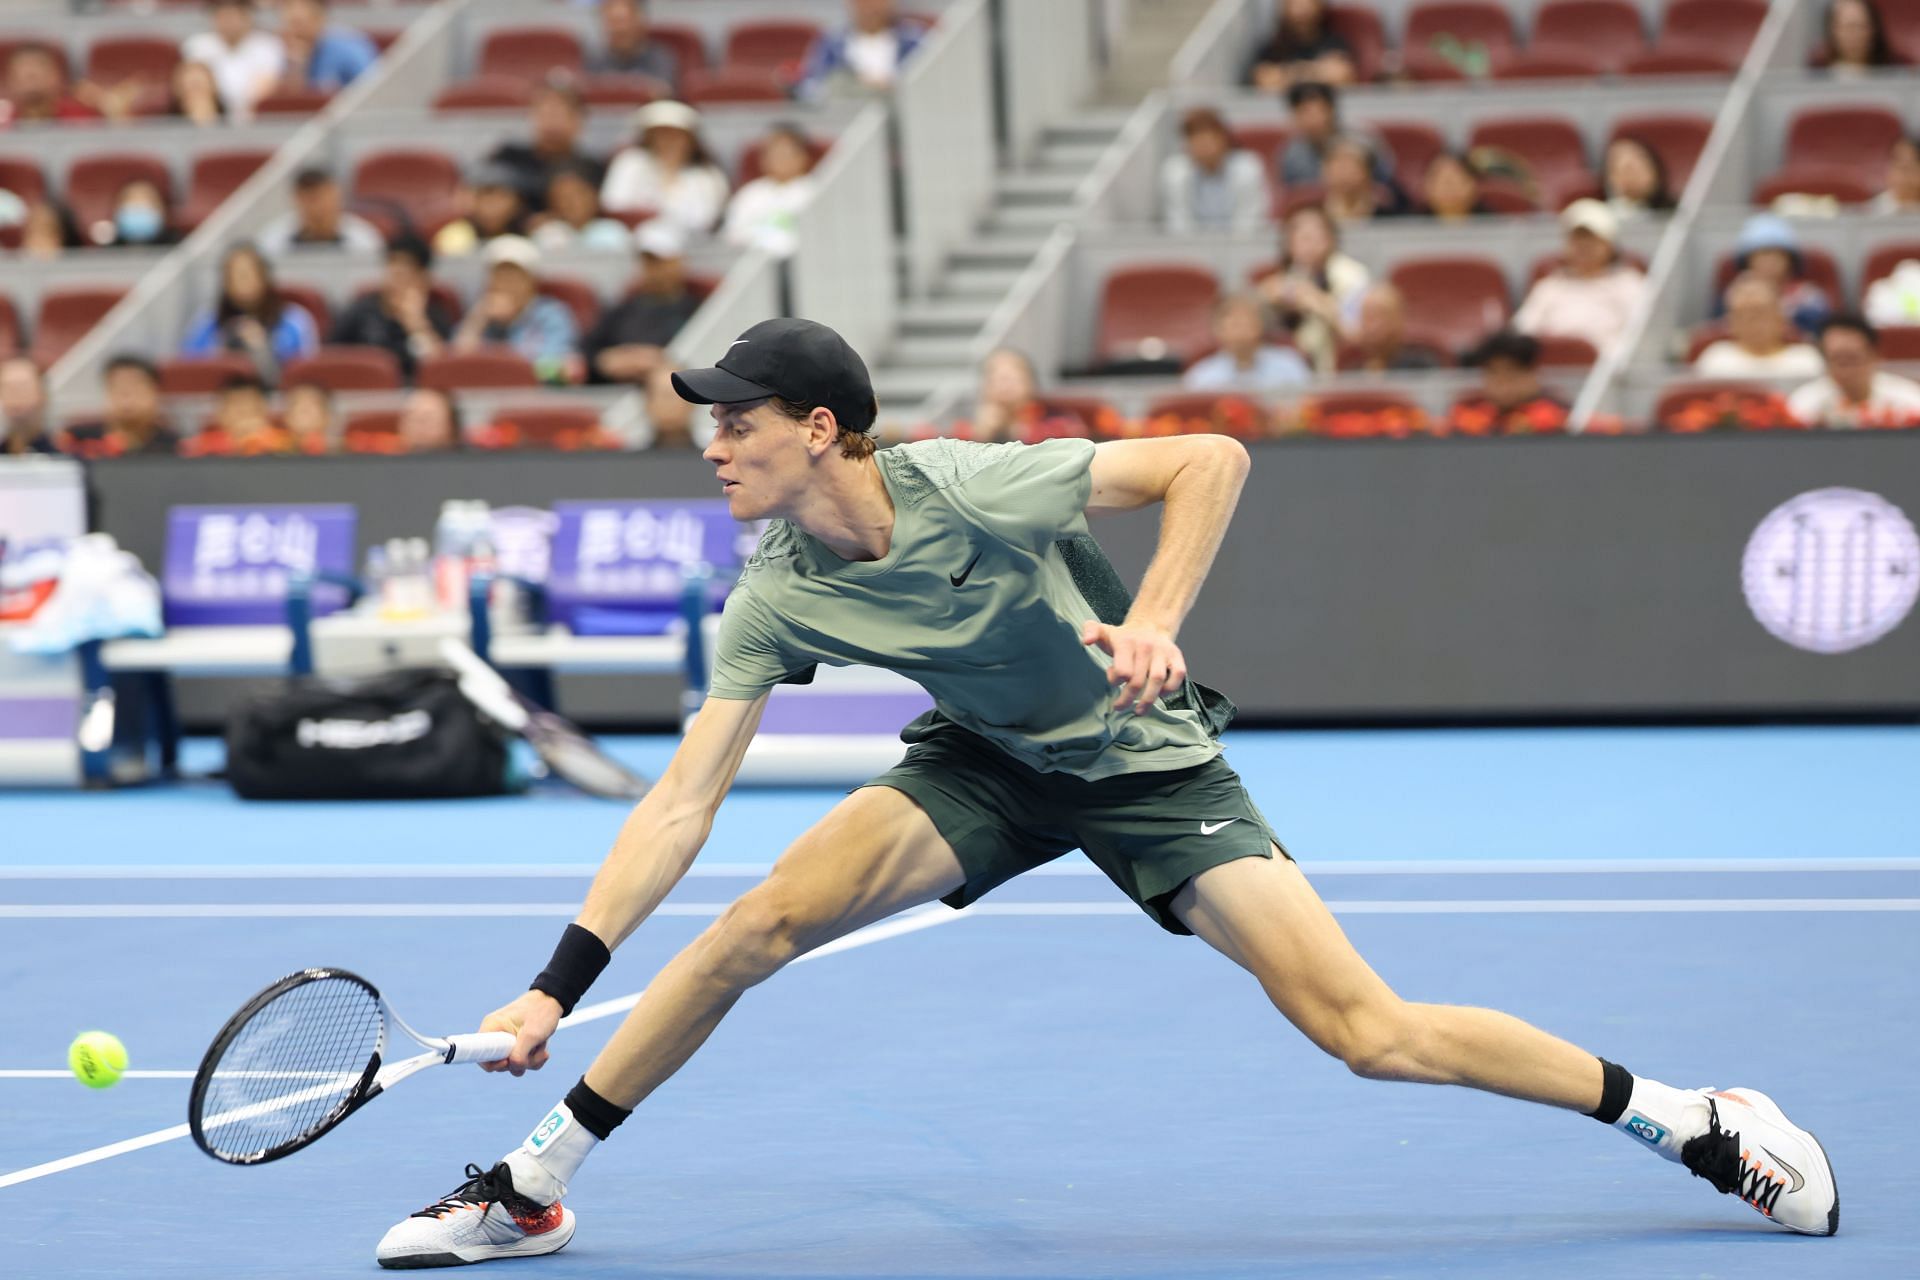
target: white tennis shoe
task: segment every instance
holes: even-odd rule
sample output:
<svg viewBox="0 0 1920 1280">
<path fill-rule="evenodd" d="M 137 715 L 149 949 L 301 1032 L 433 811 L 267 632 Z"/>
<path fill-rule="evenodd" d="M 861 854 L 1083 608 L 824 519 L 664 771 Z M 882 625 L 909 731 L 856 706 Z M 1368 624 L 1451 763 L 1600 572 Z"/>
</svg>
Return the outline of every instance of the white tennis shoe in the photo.
<svg viewBox="0 0 1920 1280">
<path fill-rule="evenodd" d="M 1838 1231 L 1839 1207 L 1836 1182 L 1827 1155 L 1813 1133 L 1791 1124 L 1769 1096 L 1749 1088 L 1703 1091 L 1710 1108 L 1708 1131 L 1685 1142 L 1681 1162 L 1698 1177 L 1706 1178 L 1720 1192 L 1732 1194 L 1780 1226 L 1802 1234 L 1831 1235 Z"/>
<path fill-rule="evenodd" d="M 485 1172 L 472 1163 L 466 1167 L 467 1181 L 454 1191 L 392 1227 L 376 1247 L 378 1265 L 392 1269 L 419 1269 L 464 1265 L 496 1259 L 537 1256 L 559 1251 L 575 1233 L 575 1215 L 558 1202 L 544 1207 L 514 1192 L 511 1172 L 503 1161 Z"/>
</svg>

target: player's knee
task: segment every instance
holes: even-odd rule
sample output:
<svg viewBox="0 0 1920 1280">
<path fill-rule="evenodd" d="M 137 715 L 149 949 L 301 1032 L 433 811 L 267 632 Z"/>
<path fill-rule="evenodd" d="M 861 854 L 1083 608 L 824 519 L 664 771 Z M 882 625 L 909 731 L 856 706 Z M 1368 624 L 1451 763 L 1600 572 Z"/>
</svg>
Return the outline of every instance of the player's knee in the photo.
<svg viewBox="0 0 1920 1280">
<path fill-rule="evenodd" d="M 744 895 L 729 906 L 716 922 L 707 952 L 711 969 L 725 985 L 742 988 L 762 982 L 801 953 L 804 913 L 793 899 L 778 890 L 763 886 Z"/>
</svg>

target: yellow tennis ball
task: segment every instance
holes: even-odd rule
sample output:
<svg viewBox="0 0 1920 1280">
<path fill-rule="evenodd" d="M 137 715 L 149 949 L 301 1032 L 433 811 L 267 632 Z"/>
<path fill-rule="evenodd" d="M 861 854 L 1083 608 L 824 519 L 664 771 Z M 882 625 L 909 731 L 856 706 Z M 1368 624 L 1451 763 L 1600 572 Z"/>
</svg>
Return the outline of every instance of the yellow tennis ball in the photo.
<svg viewBox="0 0 1920 1280">
<path fill-rule="evenodd" d="M 81 1034 L 70 1045 L 68 1056 L 70 1068 L 77 1079 L 90 1088 L 103 1089 L 114 1085 L 126 1069 L 128 1060 L 126 1049 L 118 1037 L 103 1031 L 89 1031 Z"/>
</svg>

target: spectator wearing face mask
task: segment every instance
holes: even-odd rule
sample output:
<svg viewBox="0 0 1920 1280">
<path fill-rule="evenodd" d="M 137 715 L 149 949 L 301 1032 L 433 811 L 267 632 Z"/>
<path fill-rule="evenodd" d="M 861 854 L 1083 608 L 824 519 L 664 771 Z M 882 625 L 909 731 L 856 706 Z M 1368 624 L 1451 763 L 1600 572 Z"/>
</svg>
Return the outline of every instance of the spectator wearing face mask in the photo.
<svg viewBox="0 0 1920 1280">
<path fill-rule="evenodd" d="M 164 195 L 156 185 L 145 179 L 135 179 L 124 184 L 116 196 L 111 219 L 92 227 L 90 233 L 94 243 L 102 247 L 147 248 L 174 244 L 180 239 L 170 224 L 170 215 Z"/>
</svg>

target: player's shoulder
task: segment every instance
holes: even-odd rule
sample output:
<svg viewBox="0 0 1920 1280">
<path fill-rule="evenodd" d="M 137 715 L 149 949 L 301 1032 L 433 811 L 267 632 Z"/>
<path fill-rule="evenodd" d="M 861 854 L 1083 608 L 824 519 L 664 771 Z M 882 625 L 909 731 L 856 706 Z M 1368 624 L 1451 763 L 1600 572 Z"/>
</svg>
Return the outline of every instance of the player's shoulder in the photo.
<svg viewBox="0 0 1920 1280">
<path fill-rule="evenodd" d="M 1083 441 L 1050 440 L 1034 444 L 1015 442 L 984 442 L 938 437 L 899 444 L 877 452 L 876 459 L 887 468 L 896 492 L 911 506 L 940 491 L 964 486 L 982 473 L 1001 466 L 1012 465 L 1050 453 L 1059 445 L 1088 443 Z"/>
<path fill-rule="evenodd" d="M 801 534 L 792 524 L 783 519 L 773 519 L 768 522 L 753 551 L 743 568 L 743 575 L 754 575 L 770 572 L 781 572 L 790 567 L 799 554 Z"/>
</svg>

